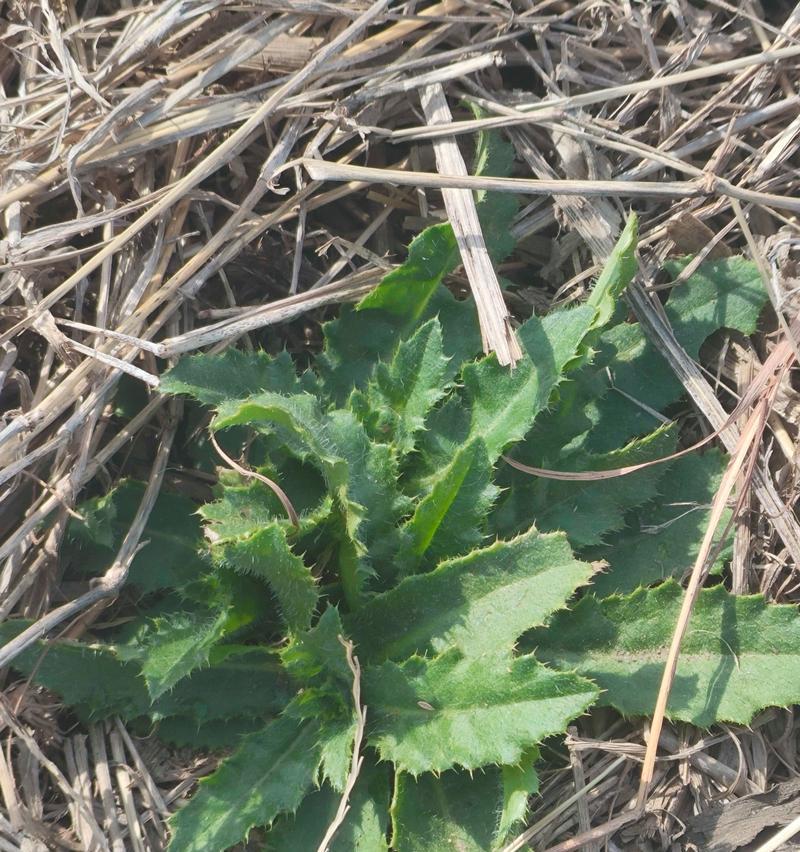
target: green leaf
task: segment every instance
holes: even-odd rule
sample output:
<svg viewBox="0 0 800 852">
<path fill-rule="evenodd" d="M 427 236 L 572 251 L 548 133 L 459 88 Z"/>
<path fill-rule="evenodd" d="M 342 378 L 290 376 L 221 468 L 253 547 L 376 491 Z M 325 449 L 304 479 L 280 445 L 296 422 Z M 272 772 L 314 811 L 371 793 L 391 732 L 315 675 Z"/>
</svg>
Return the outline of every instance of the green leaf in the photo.
<svg viewBox="0 0 800 852">
<path fill-rule="evenodd" d="M 406 340 L 422 322 L 438 315 L 442 325 L 445 356 L 454 356 L 454 369 L 481 350 L 481 341 L 474 304 L 470 301 L 459 302 L 439 284 L 456 267 L 460 259 L 458 247 L 450 223 L 441 223 L 427 228 L 411 241 L 405 262 L 387 274 L 378 286 L 359 303 L 355 311 L 344 309 L 338 318 L 324 325 L 325 350 L 316 361 L 330 396 L 339 402 L 345 401 L 353 388 L 363 389 L 379 360 L 388 360 L 398 341 Z M 478 192 L 477 197 L 478 214 L 489 250 L 496 262 L 503 259 L 513 250 L 514 241 L 510 227 L 518 208 L 517 200 L 508 194 Z M 513 163 L 513 149 L 495 133 L 480 135 L 475 163 L 475 174 L 484 174 L 485 168 L 505 175 Z"/>
<path fill-rule="evenodd" d="M 160 740 L 182 748 L 215 750 L 230 749 L 237 745 L 243 736 L 254 733 L 262 729 L 265 723 L 264 718 L 256 718 L 248 716 L 238 716 L 201 722 L 190 716 L 171 716 L 158 723 L 155 732 Z M 154 731 L 149 725 L 144 734 L 149 737 Z"/>
<path fill-rule="evenodd" d="M 567 372 L 579 366 L 587 358 L 587 347 L 595 333 L 605 325 L 612 316 L 616 299 L 635 273 L 636 216 L 631 216 L 605 268 L 586 303 L 574 309 L 553 311 L 542 319 L 533 316 L 519 329 L 518 336 L 526 354 L 513 371 L 502 368 L 493 357 L 465 367 L 462 374 L 472 407 L 471 436 L 480 436 L 485 441 L 490 461 L 494 462 L 507 445 L 525 437 L 537 416 L 548 405 L 553 391 Z"/>
<path fill-rule="evenodd" d="M 800 617 L 795 606 L 766 604 L 761 596 L 731 596 L 720 586 L 700 591 L 682 646 L 668 707 L 668 717 L 705 727 L 720 721 L 748 724 L 755 713 L 768 706 L 784 706 L 800 702 Z M 625 597 L 611 597 L 599 602 L 593 595 L 582 599 L 571 612 L 557 614 L 547 629 L 535 630 L 529 640 L 539 656 L 557 666 L 592 678 L 604 691 L 600 700 L 629 716 L 652 713 L 684 592 L 678 584 L 670 580 L 654 590 L 638 590 Z"/>
<path fill-rule="evenodd" d="M 653 412 L 661 412 L 681 397 L 682 387 L 669 366 L 654 346 L 647 339 L 638 323 L 622 323 L 609 329 L 601 336 L 594 364 L 585 371 L 592 376 L 580 376 L 584 391 L 591 386 L 591 397 L 582 401 L 588 423 L 583 444 L 587 452 L 611 452 L 635 436 L 650 433 L 662 423 Z"/>
<path fill-rule="evenodd" d="M 223 473 L 222 480 L 224 487 L 220 500 L 203 505 L 198 513 L 208 524 L 215 540 L 220 538 L 232 539 L 253 534 L 266 524 L 286 521 L 286 511 L 272 490 L 259 481 L 249 481 L 243 484 L 233 477 L 227 478 Z M 310 533 L 330 516 L 332 504 L 325 494 L 325 487 L 317 471 L 297 463 L 292 459 L 288 459 L 281 467 L 281 483 L 299 515 L 299 530 L 290 529 L 289 534 L 294 538 Z"/>
<path fill-rule="evenodd" d="M 249 462 L 285 485 L 301 521 L 293 528 L 272 492 L 229 471 L 220 473 L 216 501 L 202 509 L 209 546 L 203 542 L 194 505 L 183 502 L 150 523 L 178 541 L 165 568 L 153 550 L 138 583 L 140 590 L 171 590 L 141 602 L 134 618 L 113 633 L 115 647 L 40 643 L 20 658 L 18 670 L 60 690 L 85 714 L 124 713 L 137 727 L 160 725 L 164 736 L 236 749 L 173 820 L 172 850 L 218 850 L 242 842 L 255 825 L 267 849 L 315 849 L 335 814 L 352 764 L 354 741 L 353 678 L 340 637 L 352 635 L 362 664 L 363 704 L 369 707 L 363 765 L 334 849 L 387 850 L 388 767 L 375 766 L 374 752 L 396 772 L 393 846 L 400 852 L 420 849 L 497 850 L 525 817 L 529 797 L 537 788 L 537 743 L 558 733 L 600 695 L 625 712 L 649 712 L 682 593 L 674 585 L 600 602 L 588 595 L 571 611 L 561 611 L 595 568 L 574 558 L 572 548 L 612 563 L 595 588 L 617 588 L 681 570 L 695 548 L 701 511 L 676 519 L 674 502 L 706 502 L 723 462 L 707 453 L 702 465 L 655 468 L 608 482 L 561 482 L 523 477 L 495 463 L 509 445 L 523 463 L 569 470 L 615 468 L 670 453 L 676 429 L 653 428 L 653 412 L 635 407 L 632 396 L 659 410 L 679 399 L 680 389 L 635 324 L 621 323 L 617 302 L 635 270 L 636 218 L 632 216 L 585 305 L 530 319 L 518 332 L 525 355 L 512 372 L 490 357 L 469 363 L 482 348 L 474 305 L 439 285 L 460 261 L 450 225 L 436 225 L 414 239 L 407 258 L 360 305 L 325 327 L 325 350 L 301 378 L 289 356 L 234 353 L 185 359 L 163 379 L 165 392 L 186 393 L 217 410 L 212 424 L 234 454 L 246 445 Z M 796 700 L 797 613 L 747 598 L 736 601 L 720 589 L 703 591 L 676 683 L 674 716 L 693 720 L 748 719 L 764 702 Z M 751 330 L 764 296 L 754 271 L 739 261 L 706 268 L 672 293 L 664 309 L 692 358 L 708 335 L 724 324 Z M 70 532 L 72 562 L 104 569 L 136 511 L 142 492 L 125 486 L 84 506 L 85 524 Z M 477 195 L 482 224 L 495 260 L 511 251 L 510 221 L 517 207 L 515 198 L 482 192 Z M 475 170 L 509 172 L 514 153 L 498 136 L 478 138 Z M 215 461 L 193 441 L 184 450 L 207 470 Z M 540 646 L 545 663 L 516 648 L 531 643 Z M 216 571 L 196 555 L 201 545 L 211 552 Z M 197 425 L 209 415 L 198 406 L 189 407 Z"/>
<path fill-rule="evenodd" d="M 446 287 L 440 287 L 433 295 L 423 318 L 436 317 L 442 328 L 443 354 L 448 360 L 445 370 L 445 381 L 450 382 L 458 373 L 463 363 L 474 358 L 482 352 L 482 339 L 475 306 L 471 299 L 457 299 Z"/>
<path fill-rule="evenodd" d="M 323 389 L 330 398 L 339 405 L 344 405 L 354 388 L 362 390 L 366 387 L 379 361 L 390 360 L 399 340 L 404 339 L 407 335 L 405 318 L 382 310 L 360 312 L 349 306 L 343 306 L 337 318 L 322 325 L 326 348 L 315 358 L 315 367 L 319 372 Z"/>
<path fill-rule="evenodd" d="M 593 570 L 590 565 L 575 560 L 565 537 L 560 534 L 541 534 L 533 529 L 511 541 L 499 542 L 461 558 L 443 563 L 430 573 L 407 577 L 395 588 L 372 599 L 346 622 L 357 647 L 357 653 L 362 661 L 401 660 L 413 654 L 439 653 L 451 647 L 459 649 L 465 656 L 472 657 L 510 650 L 520 635 L 532 627 L 543 623 L 550 614 L 562 607 L 578 587 L 588 582 Z"/>
<path fill-rule="evenodd" d="M 460 555 L 479 545 L 485 536 L 487 515 L 499 491 L 492 483 L 492 469 L 482 440 L 476 439 L 457 452 L 451 462 L 431 482 L 430 492 L 418 504 L 413 515 L 405 525 L 410 541 L 410 559 L 406 570 L 413 571 L 434 564 L 444 558 Z"/>
<path fill-rule="evenodd" d="M 312 629 L 294 635 L 280 654 L 283 664 L 290 676 L 305 686 L 310 686 L 321 673 L 347 685 L 353 678 L 347 664 L 345 650 L 339 638 L 344 632 L 337 608 L 329 605 Z"/>
<path fill-rule="evenodd" d="M 519 657 L 489 655 L 468 659 L 462 659 L 456 650 L 432 660 L 414 657 L 401 666 L 388 662 L 364 672 L 364 700 L 371 713 L 370 743 L 378 748 L 382 759 L 394 761 L 398 769 L 414 774 L 443 771 L 455 766 L 474 769 L 490 763 L 511 764 L 518 762 L 525 750 L 550 735 L 563 731 L 569 720 L 582 713 L 596 699 L 597 693 L 591 682 L 575 675 L 558 673 L 543 666 L 531 656 Z"/>
<path fill-rule="evenodd" d="M 227 400 L 245 398 L 263 391 L 271 391 L 284 394 L 298 393 L 299 383 L 292 358 L 284 351 L 274 358 L 263 352 L 245 352 L 229 349 L 220 355 L 204 354 L 186 357 L 161 377 L 160 390 L 164 393 L 190 395 L 203 404 L 216 405 Z"/>
<path fill-rule="evenodd" d="M 568 363 L 573 360 L 585 336 L 591 328 L 596 313 L 594 308 L 585 305 L 566 311 L 556 311 L 541 319 L 533 317 L 520 328 L 518 336 L 526 354 L 518 363 L 513 371 L 499 365 L 494 355 L 465 366 L 462 373 L 472 411 L 470 438 L 481 438 L 485 443 L 490 463 L 494 462 L 507 445 L 524 437 L 538 415 L 546 406 Z"/>
<path fill-rule="evenodd" d="M 486 852 L 492 848 L 497 818 L 497 808 L 501 795 L 499 780 L 496 771 L 491 770 L 472 775 L 462 771 L 445 772 L 439 777 L 426 773 L 416 778 L 406 773 L 397 773 L 393 806 L 393 848 L 399 852 Z"/>
<path fill-rule="evenodd" d="M 131 565 L 128 582 L 144 593 L 180 586 L 195 579 L 209 569 L 198 554 L 202 546 L 202 532 L 196 504 L 182 496 L 163 491 L 159 495 L 142 534 L 143 548 L 137 553 Z M 84 576 L 100 576 L 112 563 L 123 538 L 130 528 L 144 493 L 144 483 L 125 479 L 107 495 L 84 502 L 78 506 L 79 513 L 88 519 L 88 525 L 75 520 L 70 521 L 63 557 L 68 560 L 74 570 Z"/>
<path fill-rule="evenodd" d="M 377 363 L 390 361 L 400 341 L 407 340 L 421 324 L 436 317 L 441 325 L 444 356 L 449 359 L 445 373 L 446 380 L 452 379 L 460 368 L 461 364 L 481 351 L 482 342 L 474 303 L 470 300 L 459 301 L 445 287 L 436 287 L 424 305 L 416 306 L 412 299 L 407 309 L 409 313 L 391 313 L 384 309 L 356 310 L 344 307 L 336 319 L 324 325 L 325 349 L 317 358 L 315 362 L 323 380 L 322 386 L 329 396 L 339 404 L 344 404 L 354 387 L 363 390 L 374 373 Z M 419 319 L 415 318 L 419 308 Z M 404 298 L 402 292 L 397 297 Z"/>
<path fill-rule="evenodd" d="M 390 446 L 370 442 L 362 426 L 348 411 L 334 411 L 329 416 L 327 434 L 345 462 L 348 476 L 345 491 L 348 510 L 348 531 L 354 541 L 368 550 L 371 545 L 391 533 L 400 517 L 407 511 L 409 501 L 400 494 L 397 484 L 399 474 L 396 456 Z"/>
<path fill-rule="evenodd" d="M 392 536 L 398 519 L 406 510 L 409 502 L 399 493 L 397 460 L 391 447 L 370 441 L 363 426 L 350 411 L 336 410 L 323 414 L 316 400 L 309 396 L 280 397 L 274 394 L 261 394 L 244 401 L 221 405 L 214 429 L 246 423 L 269 430 L 273 428 L 291 452 L 319 469 L 341 513 L 346 538 L 340 556 L 347 599 L 353 607 L 358 605 L 365 577 L 373 571 L 369 556 L 369 547 L 373 542 Z"/>
<path fill-rule="evenodd" d="M 150 703 L 145 683 L 138 666 L 122 661 L 106 646 L 66 641 L 38 642 L 17 656 L 13 662 L 13 668 L 42 686 L 56 693 L 84 719 L 104 718 L 116 714 L 132 717 L 146 713 Z M 0 644 L 4 644 L 28 626 L 28 621 L 12 620 L 0 626 Z"/>
<path fill-rule="evenodd" d="M 451 394 L 442 404 L 432 411 L 426 421 L 426 427 L 419 437 L 419 454 L 411 459 L 412 487 L 423 493 L 430 492 L 432 480 L 440 476 L 442 471 L 450 465 L 457 453 L 465 447 L 470 429 L 470 412 L 457 395 Z"/>
<path fill-rule="evenodd" d="M 555 395 L 557 405 L 540 416 L 529 433 L 527 444 L 533 450 L 534 458 L 526 460 L 524 445 L 517 449 L 519 459 L 535 466 L 553 466 L 561 451 L 594 425 L 586 413 L 587 402 L 603 396 L 608 388 L 605 372 L 609 365 L 605 363 L 587 367 L 587 362 L 596 359 L 595 347 L 600 339 L 601 333 L 614 317 L 620 296 L 635 274 L 636 268 L 635 254 L 638 231 L 638 221 L 636 215 L 632 213 L 605 266 L 586 301 L 586 307 L 595 308 L 595 313 L 573 357 L 561 366 L 562 373 L 571 373 L 570 380 L 561 383 Z M 581 441 L 571 448 L 580 448 Z"/>
<path fill-rule="evenodd" d="M 658 499 L 630 515 L 627 528 L 611 536 L 607 547 L 592 551 L 593 558 L 606 558 L 609 563 L 609 571 L 594 577 L 594 591 L 600 598 L 615 592 L 622 593 L 672 577 L 679 578 L 693 566 L 710 516 L 710 507 L 727 464 L 726 456 L 717 450 L 710 450 L 701 455 L 695 454 L 680 459 L 670 466 L 660 481 Z M 720 565 L 731 553 L 729 536 L 728 545 L 722 549 L 716 564 Z M 720 529 L 724 529 L 731 512 L 726 509 Z"/>
<path fill-rule="evenodd" d="M 319 401 L 309 394 L 298 394 L 284 396 L 271 392 L 263 392 L 244 399 L 234 399 L 223 401 L 219 406 L 211 426 L 215 431 L 238 425 L 248 425 L 267 434 L 274 434 L 297 458 L 310 461 L 327 476 L 337 480 L 344 474 L 337 469 L 341 465 L 340 459 L 327 445 L 324 418 Z"/>
<path fill-rule="evenodd" d="M 149 710 L 149 714 L 156 720 L 172 716 L 185 716 L 198 725 L 226 718 L 277 715 L 283 711 L 296 692 L 282 668 L 278 655 L 272 649 L 262 646 L 220 645 L 211 650 L 207 667 L 196 670 L 188 677 L 178 682 L 174 688 L 160 697 Z"/>
<path fill-rule="evenodd" d="M 140 663 L 150 696 L 154 701 L 194 670 L 208 664 L 211 651 L 237 623 L 228 607 L 215 612 L 204 608 L 200 610 L 170 613 L 168 617 L 159 617 L 145 623 L 139 633 L 131 643 L 120 647 L 118 651 L 122 659 L 134 660 Z"/>
<path fill-rule="evenodd" d="M 477 135 L 473 165 L 473 174 L 497 177 L 511 176 L 515 157 L 514 147 L 497 131 L 491 130 L 487 131 L 481 130 Z M 484 118 L 488 115 L 483 108 L 467 99 L 467 104 L 476 119 Z M 480 203 L 489 196 L 515 196 L 505 193 L 491 193 L 485 190 L 477 190 L 475 199 Z M 507 228 L 508 222 L 503 223 Z"/>
<path fill-rule="evenodd" d="M 442 333 L 439 321 L 434 318 L 426 323 L 408 340 L 400 343 L 390 364 L 377 364 L 374 378 L 365 395 L 371 434 L 378 440 L 394 442 L 401 454 L 407 454 L 415 448 L 415 436 L 423 427 L 426 414 L 444 394 L 444 383 L 447 360 L 443 354 Z"/>
<path fill-rule="evenodd" d="M 380 285 L 359 303 L 358 310 L 379 309 L 408 317 L 412 321 L 419 319 L 431 296 L 444 276 L 454 269 L 460 258 L 454 234 L 449 223 L 427 227 L 409 246 L 408 258 L 402 265 L 385 276 Z M 494 237 L 501 237 L 504 243 L 499 254 L 501 259 L 509 253 L 513 243 L 507 243 L 510 226 L 517 209 L 516 200 L 500 193 L 481 193 L 477 197 L 479 218 L 490 248 L 497 241 Z M 513 148 L 496 133 L 483 133 L 479 137 L 473 171 L 476 175 L 491 174 L 508 175 L 513 165 Z"/>
<path fill-rule="evenodd" d="M 338 721 L 326 722 L 323 726 L 321 737 L 322 748 L 321 777 L 340 795 L 344 790 L 351 767 L 353 746 L 355 741 L 356 725 L 355 721 L 350 722 Z"/>
<path fill-rule="evenodd" d="M 539 781 L 535 766 L 539 758 L 539 748 L 533 747 L 525 752 L 518 764 L 502 766 L 503 804 L 498 832 L 499 841 L 504 841 L 514 827 L 528 817 L 528 799 L 539 791 Z"/>
<path fill-rule="evenodd" d="M 245 839 L 252 827 L 269 824 L 280 814 L 294 812 L 313 785 L 320 760 L 320 749 L 317 743 L 318 728 L 312 721 L 301 722 L 290 717 L 283 717 L 270 723 L 260 731 L 243 737 L 234 753 L 222 763 L 212 775 L 201 781 L 196 792 L 187 805 L 176 813 L 170 821 L 172 836 L 168 849 L 172 852 L 220 852 Z"/>
<path fill-rule="evenodd" d="M 595 329 L 605 327 L 613 316 L 618 299 L 635 275 L 637 267 L 635 253 L 638 237 L 638 219 L 635 213 L 630 213 L 626 225 L 589 296 L 586 303 L 597 310 L 593 325 Z"/>
<path fill-rule="evenodd" d="M 590 415 L 594 424 L 587 448 L 599 451 L 613 449 L 633 435 L 649 432 L 659 424 L 641 405 L 660 412 L 682 395 L 683 388 L 671 369 L 656 348 L 645 336 L 638 323 L 623 323 L 603 333 L 602 346 L 606 351 L 603 360 L 609 364 L 616 390 L 611 390 L 593 406 Z M 713 332 L 724 327 L 751 334 L 767 298 L 757 266 L 741 257 L 731 257 L 704 263 L 687 281 L 672 290 L 665 307 L 665 312 L 677 339 L 692 358 L 698 358 L 702 344 Z M 668 262 L 667 269 L 675 276 L 684 267 L 688 260 Z"/>
<path fill-rule="evenodd" d="M 408 318 L 411 323 L 419 319 L 434 291 L 444 276 L 454 269 L 459 259 L 458 247 L 450 223 L 445 223 L 428 227 L 410 242 L 407 261 L 386 275 L 377 288 L 362 299 L 358 306 L 358 311 L 379 309 Z"/>
<path fill-rule="evenodd" d="M 746 335 L 754 333 L 759 315 L 768 299 L 758 268 L 755 263 L 739 256 L 703 262 L 686 283 L 672 289 L 666 307 L 666 312 L 678 340 L 692 358 L 699 356 L 701 345 L 713 332 L 722 327 L 735 329 Z M 676 277 L 687 266 L 691 258 L 666 262 L 664 270 Z"/>
<path fill-rule="evenodd" d="M 563 481 L 537 477 L 516 471 L 510 473 L 507 480 L 511 486 L 507 497 L 493 517 L 496 533 L 505 536 L 512 535 L 534 522 L 542 530 L 563 530 L 574 548 L 600 544 L 608 533 L 624 528 L 625 512 L 642 504 L 656 496 L 658 484 L 667 471 L 667 465 L 656 465 L 637 472 L 607 480 Z M 554 461 L 546 460 L 547 465 L 559 470 L 586 472 L 612 469 L 664 458 L 674 452 L 677 437 L 675 428 L 667 426 L 616 451 L 597 455 L 580 449 L 573 451 L 565 450 Z M 528 447 L 534 454 L 538 448 L 534 440 L 528 439 L 525 447 L 515 448 L 514 458 L 540 467 L 539 459 L 530 460 L 525 454 Z M 605 558 L 604 551 L 595 558 Z"/>
<path fill-rule="evenodd" d="M 386 839 L 388 827 L 389 791 L 388 767 L 373 764 L 371 760 L 366 760 L 360 771 L 357 783 L 349 799 L 350 808 L 330 847 L 330 852 L 387 852 L 388 846 Z M 341 798 L 339 793 L 324 785 L 321 789 L 307 796 L 294 815 L 279 818 L 267 836 L 265 848 L 268 852 L 299 852 L 303 850 L 316 850 L 334 819 Z"/>
<path fill-rule="evenodd" d="M 349 696 L 352 683 L 352 674 L 347 664 L 345 649 L 339 639 L 345 633 L 336 607 L 328 606 L 316 624 L 312 629 L 294 634 L 280 654 L 286 673 L 303 687 L 293 706 L 294 710 L 305 719 L 310 716 L 339 718 L 350 707 L 351 701 Z"/>
<path fill-rule="evenodd" d="M 352 694 L 353 675 L 347 662 L 345 646 L 341 640 L 345 633 L 336 607 L 328 606 L 315 626 L 310 630 L 292 636 L 280 655 L 286 672 L 301 688 L 287 712 L 298 717 L 316 719 L 321 725 L 320 739 L 322 750 L 322 775 L 337 792 L 342 792 L 349 772 L 355 733 L 355 721 Z"/>
<path fill-rule="evenodd" d="M 478 190 L 475 194 L 483 236 L 492 259 L 497 264 L 513 252 L 515 242 L 511 226 L 519 208 L 518 198 L 513 194 Z M 510 176 L 513 169 L 515 150 L 498 131 L 480 131 L 478 135 L 473 166 L 473 174 L 500 177 Z M 474 104 L 469 104 L 476 118 L 484 117 L 486 113 Z"/>
<path fill-rule="evenodd" d="M 398 551 L 401 532 L 397 526 L 398 521 L 408 510 L 410 502 L 400 491 L 398 484 L 399 474 L 396 454 L 391 446 L 370 442 L 363 427 L 349 412 L 335 411 L 330 414 L 328 434 L 333 446 L 338 448 L 347 470 L 347 484 L 337 492 L 345 534 L 339 553 L 339 565 L 345 599 L 352 610 L 362 603 L 367 579 L 379 575 L 388 568 L 389 559 Z"/>
<path fill-rule="evenodd" d="M 108 400 L 113 406 L 114 416 L 127 422 L 140 413 L 151 399 L 148 386 L 139 379 L 129 374 L 123 374 L 117 383 L 113 398 Z"/>
<path fill-rule="evenodd" d="M 91 720 L 120 714 L 129 720 L 146 714 L 156 721 L 173 716 L 185 717 L 194 726 L 228 717 L 276 714 L 282 711 L 296 691 L 280 668 L 276 654 L 267 648 L 239 646 L 218 646 L 211 651 L 207 667 L 195 671 L 152 703 L 140 667 L 135 660 L 123 660 L 113 646 L 61 641 L 38 643 L 14 659 L 13 667 L 36 683 L 58 694 L 82 719 Z M 5 643 L 27 624 L 14 620 L 0 626 L 0 642 Z"/>
<path fill-rule="evenodd" d="M 286 538 L 286 526 L 272 520 L 251 535 L 226 538 L 221 538 L 212 545 L 211 552 L 215 561 L 236 571 L 258 577 L 266 582 L 274 594 L 287 625 L 291 630 L 302 630 L 308 627 L 318 599 L 318 589 L 313 576 L 303 560 L 292 552 Z"/>
<path fill-rule="evenodd" d="M 595 362 L 588 366 L 574 371 L 557 388 L 549 409 L 540 415 L 524 440 L 513 448 L 513 456 L 527 464 L 540 467 L 552 467 L 563 454 L 586 448 L 593 424 L 587 414 L 587 403 L 600 398 L 607 392 L 606 376 Z M 615 444 L 611 452 L 619 448 Z M 508 473 L 514 473 L 509 468 Z"/>
<path fill-rule="evenodd" d="M 470 774 L 464 771 L 448 771 L 438 777 L 427 773 L 416 778 L 406 773 L 397 773 L 392 809 L 393 827 L 393 848 L 400 852 L 487 852 L 501 847 L 510 827 L 504 824 L 506 793 L 504 781 L 506 768 L 490 767 L 483 771 Z"/>
</svg>

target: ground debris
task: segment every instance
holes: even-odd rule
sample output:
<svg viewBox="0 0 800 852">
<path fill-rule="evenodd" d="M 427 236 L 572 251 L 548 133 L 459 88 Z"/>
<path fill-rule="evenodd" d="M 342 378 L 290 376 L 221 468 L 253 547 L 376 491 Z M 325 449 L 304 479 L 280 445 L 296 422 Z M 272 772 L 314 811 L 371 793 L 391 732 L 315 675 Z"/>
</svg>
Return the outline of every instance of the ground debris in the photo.
<svg viewBox="0 0 800 852">
<path fill-rule="evenodd" d="M 729 852 L 751 848 L 750 844 L 762 841 L 796 817 L 800 806 L 800 779 L 793 779 L 776 785 L 768 792 L 747 797 L 731 802 L 710 807 L 688 823 L 687 841 L 708 852 Z M 783 849 L 799 847 L 783 845 Z"/>
</svg>

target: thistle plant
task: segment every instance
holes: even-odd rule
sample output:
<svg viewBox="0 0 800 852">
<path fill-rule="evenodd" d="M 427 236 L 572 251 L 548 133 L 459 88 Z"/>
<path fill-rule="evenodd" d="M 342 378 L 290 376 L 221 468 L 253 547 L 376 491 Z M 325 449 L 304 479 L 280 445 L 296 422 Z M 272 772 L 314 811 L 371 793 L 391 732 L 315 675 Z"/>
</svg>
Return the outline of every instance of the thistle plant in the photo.
<svg viewBox="0 0 800 852">
<path fill-rule="evenodd" d="M 472 305 L 455 298 L 442 282 L 459 260 L 451 228 L 445 224 L 426 229 L 410 246 L 408 259 L 360 303 L 324 326 L 325 345 L 311 367 L 301 374 L 289 355 L 237 352 L 186 358 L 163 377 L 162 391 L 191 397 L 219 445 L 283 489 L 297 517 L 262 480 L 222 470 L 215 500 L 199 508 L 180 496 L 163 493 L 144 536 L 152 542 L 132 566 L 130 583 L 138 595 L 136 617 L 95 644 L 51 642 L 44 658 L 33 648 L 14 665 L 58 693 L 85 719 L 119 714 L 178 743 L 231 751 L 172 820 L 171 850 L 202 852 L 227 849 L 258 829 L 268 850 L 316 849 L 333 822 L 335 850 L 487 850 L 501 848 L 521 825 L 536 787 L 540 745 L 598 703 L 631 715 L 651 712 L 681 597 L 677 579 L 691 565 L 725 458 L 716 450 L 603 482 L 551 480 L 527 476 L 504 463 L 503 454 L 538 467 L 577 471 L 615 468 L 668 456 L 677 446 L 678 432 L 670 418 L 682 389 L 636 323 L 628 320 L 620 298 L 635 269 L 636 219 L 631 216 L 607 265 L 583 303 L 529 318 L 516 330 L 525 355 L 512 372 L 484 355 Z M 702 593 L 683 649 L 668 715 L 703 727 L 721 720 L 745 723 L 762 707 L 798 701 L 800 626 L 794 607 L 768 605 L 759 597 L 733 597 L 719 584 Z M 765 299 L 756 269 L 739 257 L 704 264 L 664 305 L 678 338 L 692 357 L 720 326 L 751 333 Z M 124 481 L 110 495 L 87 502 L 70 534 L 70 554 L 85 573 L 99 570 L 121 534 L 141 486 Z M 513 201 L 485 196 L 479 207 L 498 260 L 506 254 Z M 506 156 L 485 139 L 478 152 L 486 169 Z M 341 825 L 333 821 L 344 794 L 350 806 Z M 722 541 L 715 570 L 720 571 L 729 553 Z M 209 447 L 193 445 L 198 464 Z"/>
</svg>

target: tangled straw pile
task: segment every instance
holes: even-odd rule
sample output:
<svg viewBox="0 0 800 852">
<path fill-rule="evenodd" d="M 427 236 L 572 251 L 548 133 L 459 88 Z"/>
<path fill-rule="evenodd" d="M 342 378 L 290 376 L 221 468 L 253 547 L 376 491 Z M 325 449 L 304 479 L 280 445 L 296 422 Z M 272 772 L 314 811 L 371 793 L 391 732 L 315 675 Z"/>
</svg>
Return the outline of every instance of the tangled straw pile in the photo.
<svg viewBox="0 0 800 852">
<path fill-rule="evenodd" d="M 514 227 L 519 252 L 504 272 L 517 283 L 505 294 L 512 312 L 579 297 L 619 232 L 625 207 L 634 205 L 642 220 L 642 275 L 631 293 L 631 305 L 667 354 L 698 408 L 716 429 L 726 423 L 714 380 L 672 345 L 654 297 L 658 262 L 670 253 L 750 252 L 760 263 L 779 317 L 791 321 L 797 245 L 800 8 L 774 2 L 766 19 L 753 3 L 635 3 L 607 0 L 442 0 L 435 2 L 284 0 L 165 0 L 161 3 L 9 0 L 0 4 L 0 389 L 4 414 L 0 442 L 0 613 L 33 619 L 32 635 L 84 636 L 122 587 L 155 497 L 165 478 L 187 490 L 209 484 L 168 465 L 181 411 L 157 393 L 158 374 L 183 351 L 275 344 L 263 330 L 280 324 L 279 341 L 297 352 L 314 345 L 316 323 L 328 305 L 362 296 L 394 265 L 413 233 L 444 215 L 439 186 L 457 234 L 465 243 L 474 225 L 461 189 L 490 186 L 463 177 L 461 154 L 478 128 L 503 128 L 518 152 L 516 183 L 492 187 L 531 194 Z M 12 682 L 1 710 L 9 747 L 0 752 L 2 848 L 19 849 L 26 842 L 71 848 L 158 848 L 169 808 L 204 767 L 169 755 L 167 767 L 118 723 L 84 733 L 59 730 L 49 696 Z M 786 598 L 800 560 L 800 528 L 794 515 L 794 392 L 787 384 L 774 417 L 773 468 L 758 473 L 753 484 L 754 518 L 739 529 L 733 574 L 737 590 L 757 589 Z M 131 468 L 149 484 L 138 514 L 105 578 L 92 589 L 62 583 L 61 542 L 82 498 L 103 491 Z M 702 799 L 720 784 L 760 790 L 779 762 L 795 762 L 794 727 L 777 746 L 766 725 L 737 736 L 751 755 L 737 774 L 719 737 L 698 741 L 681 765 Z M 499 289 L 488 279 L 479 244 L 474 263 L 453 284 L 474 292 L 487 348 L 513 363 L 514 341 Z M 738 342 L 719 357 L 717 371 L 743 388 L 773 344 L 766 337 L 760 354 Z M 587 822 L 580 807 L 543 825 L 542 843 Z M 578 772 L 554 776 L 539 806 L 551 810 Z M 590 777 L 604 771 L 611 757 L 576 740 Z M 132 410 L 119 391 L 134 384 L 147 388 L 147 400 Z M 660 789 L 665 814 L 686 805 L 667 782 Z M 618 786 L 597 787 L 612 808 Z M 20 650 L 18 644 L 0 652 L 4 665 Z M 657 826 L 668 837 L 675 827 L 664 817 Z M 721 437 L 731 447 L 737 438 L 729 428 Z M 464 99 L 481 109 L 476 119 Z"/>
</svg>

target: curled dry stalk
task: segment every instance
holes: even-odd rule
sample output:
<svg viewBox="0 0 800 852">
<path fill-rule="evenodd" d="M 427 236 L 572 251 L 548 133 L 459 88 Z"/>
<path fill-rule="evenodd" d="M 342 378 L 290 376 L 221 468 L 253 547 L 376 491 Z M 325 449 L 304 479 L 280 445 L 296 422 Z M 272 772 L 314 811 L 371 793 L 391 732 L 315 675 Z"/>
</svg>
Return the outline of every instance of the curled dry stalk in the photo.
<svg viewBox="0 0 800 852">
<path fill-rule="evenodd" d="M 258 472 L 247 469 L 230 457 L 219 445 L 213 433 L 209 433 L 211 443 L 218 454 L 229 466 L 243 477 L 257 480 L 266 485 L 278 498 L 295 528 L 299 526 L 299 517 L 287 494 L 278 483 Z"/>
</svg>

